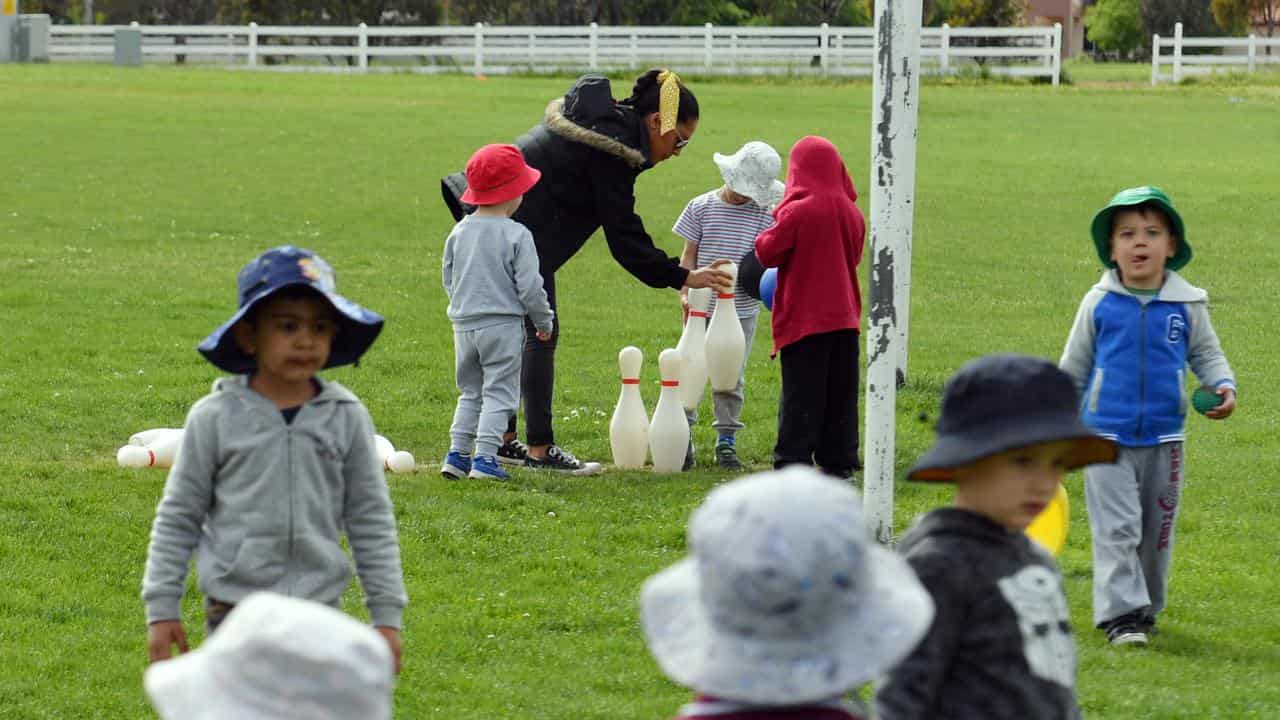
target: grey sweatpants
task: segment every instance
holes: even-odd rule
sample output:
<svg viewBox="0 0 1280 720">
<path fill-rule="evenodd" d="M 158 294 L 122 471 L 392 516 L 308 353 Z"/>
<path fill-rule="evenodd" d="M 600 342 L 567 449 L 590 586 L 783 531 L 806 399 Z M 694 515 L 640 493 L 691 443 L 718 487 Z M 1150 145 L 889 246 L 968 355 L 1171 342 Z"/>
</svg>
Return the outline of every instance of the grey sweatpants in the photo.
<svg viewBox="0 0 1280 720">
<path fill-rule="evenodd" d="M 1122 447 L 1115 465 L 1095 465 L 1085 468 L 1085 491 L 1093 548 L 1093 619 L 1097 626 L 1138 609 L 1153 618 L 1165 607 L 1169 571 L 1183 477 L 1183 443 L 1172 442 L 1150 447 Z"/>
<path fill-rule="evenodd" d="M 470 454 L 473 447 L 476 455 L 495 455 L 502 441 L 502 435 L 518 408 L 521 365 L 525 336 L 523 319 L 514 320 L 476 330 L 454 331 L 456 384 L 460 392 L 450 432 L 452 450 Z"/>
<path fill-rule="evenodd" d="M 749 358 L 759 316 L 738 317 L 746 340 L 742 366 L 740 370 L 738 382 L 732 391 L 712 391 L 714 419 L 713 427 L 721 435 L 732 435 L 746 427 L 740 420 L 741 412 L 744 402 L 745 367 Z M 692 428 L 697 420 L 697 409 L 685 413 Z"/>
</svg>

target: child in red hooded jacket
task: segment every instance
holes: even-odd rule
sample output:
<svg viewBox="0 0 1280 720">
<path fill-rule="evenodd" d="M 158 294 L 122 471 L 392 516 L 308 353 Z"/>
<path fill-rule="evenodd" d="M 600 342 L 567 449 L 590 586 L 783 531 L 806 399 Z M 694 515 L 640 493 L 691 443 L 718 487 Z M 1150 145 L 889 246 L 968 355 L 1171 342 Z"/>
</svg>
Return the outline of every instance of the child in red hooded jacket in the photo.
<svg viewBox="0 0 1280 720">
<path fill-rule="evenodd" d="M 857 274 L 865 237 L 865 221 L 855 202 L 858 197 L 836 147 L 825 138 L 806 135 L 790 149 L 785 195 L 775 210 L 776 224 L 757 236 L 756 254 L 763 267 L 778 267 L 777 282 L 772 304 L 772 325 L 775 355 L 781 354 L 782 384 L 774 465 L 814 464 L 830 475 L 847 478 L 858 465 L 857 393 L 861 300 Z"/>
</svg>

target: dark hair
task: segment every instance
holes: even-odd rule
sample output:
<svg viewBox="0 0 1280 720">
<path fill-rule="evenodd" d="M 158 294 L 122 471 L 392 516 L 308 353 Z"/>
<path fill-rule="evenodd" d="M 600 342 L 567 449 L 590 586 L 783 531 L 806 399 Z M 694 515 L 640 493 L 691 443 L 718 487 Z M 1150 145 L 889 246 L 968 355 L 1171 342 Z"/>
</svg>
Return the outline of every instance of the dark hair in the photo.
<svg viewBox="0 0 1280 720">
<path fill-rule="evenodd" d="M 1178 236 L 1172 219 L 1158 202 L 1150 200 L 1134 205 L 1116 208 L 1111 217 L 1111 235 L 1115 232 L 1116 215 L 1122 210 L 1134 211 L 1145 217 L 1149 215 L 1154 215 L 1161 218 L 1170 235 L 1180 242 L 1181 238 Z"/>
<path fill-rule="evenodd" d="M 664 71 L 660 69 L 651 69 L 637 78 L 630 97 L 619 102 L 630 107 L 639 115 L 648 115 L 659 110 L 660 85 L 657 77 Z M 679 82 L 680 94 L 677 121 L 682 123 L 700 117 L 698 103 L 696 97 L 683 83 Z"/>
</svg>

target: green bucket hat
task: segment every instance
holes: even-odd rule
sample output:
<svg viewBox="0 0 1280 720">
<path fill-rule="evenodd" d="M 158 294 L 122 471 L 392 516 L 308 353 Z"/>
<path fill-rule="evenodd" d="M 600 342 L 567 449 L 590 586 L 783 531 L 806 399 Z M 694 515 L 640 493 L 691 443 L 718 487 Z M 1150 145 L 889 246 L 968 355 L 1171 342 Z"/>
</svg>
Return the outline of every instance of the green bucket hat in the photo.
<svg viewBox="0 0 1280 720">
<path fill-rule="evenodd" d="M 1182 219 L 1173 206 L 1171 201 L 1163 191 L 1153 186 L 1141 186 L 1123 190 L 1116 194 L 1107 205 L 1094 216 L 1091 226 L 1091 231 L 1098 255 L 1105 267 L 1113 268 L 1117 265 L 1111 260 L 1110 235 L 1112 227 L 1112 217 L 1116 209 L 1135 206 L 1147 202 L 1153 203 L 1161 209 L 1171 222 L 1173 234 L 1178 238 L 1174 256 L 1165 264 L 1168 269 L 1176 271 L 1185 266 L 1192 259 L 1192 250 L 1187 240 Z"/>
</svg>

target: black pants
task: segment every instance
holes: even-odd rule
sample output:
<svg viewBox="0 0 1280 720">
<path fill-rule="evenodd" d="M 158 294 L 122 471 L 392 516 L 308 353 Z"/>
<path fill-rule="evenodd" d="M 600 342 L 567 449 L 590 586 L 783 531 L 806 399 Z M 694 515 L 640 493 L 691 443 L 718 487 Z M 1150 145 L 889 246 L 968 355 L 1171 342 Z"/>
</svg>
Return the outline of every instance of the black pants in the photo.
<svg viewBox="0 0 1280 720">
<path fill-rule="evenodd" d="M 554 434 L 552 426 L 552 399 L 555 369 L 554 356 L 560 329 L 560 320 L 556 299 L 554 274 L 543 274 L 543 283 L 551 308 L 556 311 L 551 338 L 545 342 L 536 338 L 536 330 L 529 318 L 525 318 L 526 337 L 521 370 L 521 389 L 526 428 L 525 442 L 530 445 L 548 445 L 554 443 Z M 516 418 L 513 414 L 508 425 L 508 432 L 516 433 Z"/>
<path fill-rule="evenodd" d="M 858 439 L 857 418 L 859 366 L 859 332 L 851 329 L 812 335 L 781 349 L 782 390 L 779 406 L 777 442 L 774 451 L 774 468 L 792 464 L 816 465 L 829 475 L 848 478 L 857 465 Z"/>
</svg>

